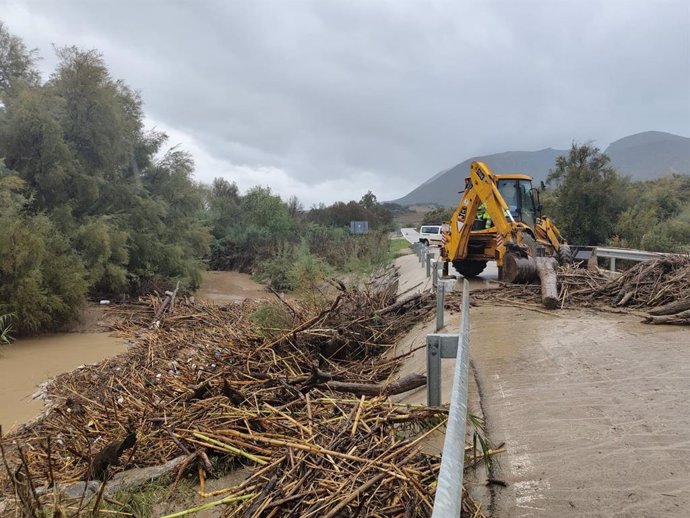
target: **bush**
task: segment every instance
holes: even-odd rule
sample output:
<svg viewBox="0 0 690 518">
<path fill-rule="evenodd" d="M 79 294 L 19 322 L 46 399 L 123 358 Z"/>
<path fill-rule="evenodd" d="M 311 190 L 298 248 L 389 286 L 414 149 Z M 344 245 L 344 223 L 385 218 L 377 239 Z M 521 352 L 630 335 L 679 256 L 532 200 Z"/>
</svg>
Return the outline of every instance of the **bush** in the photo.
<svg viewBox="0 0 690 518">
<path fill-rule="evenodd" d="M 21 335 L 45 330 L 55 330 L 73 318 L 84 303 L 88 287 L 87 274 L 80 257 L 73 251 L 67 239 L 55 229 L 48 218 L 41 215 L 35 216 L 3 215 L 0 219 L 0 228 L 4 229 L 0 236 L 0 275 L 3 279 L 0 289 L 0 313 L 11 313 L 15 315 L 16 328 Z"/>
<path fill-rule="evenodd" d="M 275 290 L 281 292 L 290 291 L 294 289 L 295 285 L 291 270 L 293 264 L 295 260 L 295 252 L 294 247 L 287 245 L 281 247 L 273 257 L 264 260 L 257 263 L 255 271 L 256 278 L 261 282 L 265 282 Z"/>
</svg>

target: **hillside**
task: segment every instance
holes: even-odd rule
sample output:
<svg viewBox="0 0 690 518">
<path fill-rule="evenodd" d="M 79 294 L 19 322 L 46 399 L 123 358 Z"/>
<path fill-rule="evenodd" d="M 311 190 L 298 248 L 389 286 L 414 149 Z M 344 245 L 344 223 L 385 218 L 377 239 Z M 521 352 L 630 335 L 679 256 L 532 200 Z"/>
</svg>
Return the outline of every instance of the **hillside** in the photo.
<svg viewBox="0 0 690 518">
<path fill-rule="evenodd" d="M 536 185 L 545 180 L 549 170 L 554 166 L 555 159 L 566 151 L 550 148 L 537 151 L 512 151 L 470 158 L 451 168 L 434 175 L 405 196 L 392 202 L 404 205 L 431 203 L 446 206 L 455 205 L 459 199 L 458 192 L 464 188 L 464 179 L 473 160 L 485 161 L 496 173 L 522 172 L 533 176 Z M 657 131 L 649 131 L 628 136 L 611 143 L 604 152 L 611 157 L 612 163 L 621 174 L 630 176 L 635 180 L 656 178 L 673 173 L 690 174 L 690 138 Z"/>
<path fill-rule="evenodd" d="M 470 158 L 428 180 L 408 194 L 394 202 L 403 205 L 434 203 L 446 206 L 456 204 L 459 200 L 458 192 L 464 189 L 464 179 L 468 172 L 471 162 L 477 160 L 485 162 L 494 170 L 498 172 L 530 172 L 537 182 L 546 178 L 548 171 L 553 165 L 557 156 L 565 151 L 549 148 L 538 151 L 519 151 L 507 152 Z"/>
<path fill-rule="evenodd" d="M 674 173 L 690 174 L 690 138 L 680 136 L 662 132 L 650 131 L 629 136 L 616 141 L 609 145 L 604 152 L 610 157 L 613 164 L 622 174 L 628 175 L 636 180 L 654 179 L 666 175 Z"/>
</svg>

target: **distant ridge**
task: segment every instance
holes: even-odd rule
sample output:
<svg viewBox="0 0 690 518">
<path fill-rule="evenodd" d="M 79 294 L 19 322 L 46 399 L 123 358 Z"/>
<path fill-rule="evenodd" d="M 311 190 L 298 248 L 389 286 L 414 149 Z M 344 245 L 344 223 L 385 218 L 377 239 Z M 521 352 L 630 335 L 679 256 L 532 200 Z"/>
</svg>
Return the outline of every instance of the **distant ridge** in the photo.
<svg viewBox="0 0 690 518">
<path fill-rule="evenodd" d="M 512 151 L 470 158 L 451 168 L 435 174 L 404 197 L 392 201 L 401 205 L 434 204 L 445 206 L 453 206 L 458 203 L 460 197 L 458 193 L 464 188 L 464 179 L 473 160 L 485 161 L 496 173 L 520 172 L 532 175 L 536 187 L 540 181 L 545 180 L 549 170 L 554 167 L 556 158 L 568 151 L 550 148 L 537 151 Z M 604 151 L 611 159 L 613 165 L 621 174 L 631 176 L 634 180 L 651 179 L 673 173 L 690 174 L 690 138 L 657 131 L 649 131 L 628 136 L 613 142 Z"/>
<path fill-rule="evenodd" d="M 649 131 L 622 138 L 610 144 L 605 152 L 611 159 L 612 163 L 621 174 L 628 175 L 637 180 L 656 178 L 673 173 L 690 174 L 690 138 L 680 136 L 668 133 L 655 131 Z"/>
</svg>

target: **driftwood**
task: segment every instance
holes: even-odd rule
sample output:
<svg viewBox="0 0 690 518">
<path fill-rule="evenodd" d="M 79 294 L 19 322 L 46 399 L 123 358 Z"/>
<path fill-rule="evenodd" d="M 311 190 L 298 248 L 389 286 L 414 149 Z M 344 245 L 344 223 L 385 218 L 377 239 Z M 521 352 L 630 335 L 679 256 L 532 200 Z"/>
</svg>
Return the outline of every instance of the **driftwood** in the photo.
<svg viewBox="0 0 690 518">
<path fill-rule="evenodd" d="M 548 257 L 535 257 L 537 271 L 541 284 L 542 303 L 545 308 L 550 309 L 557 309 L 559 301 L 557 283 L 557 263 L 555 259 Z"/>
<path fill-rule="evenodd" d="M 626 313 L 649 312 L 650 316 L 643 321 L 651 324 L 667 324 L 690 325 L 690 319 L 687 315 L 690 307 L 690 255 L 667 255 L 659 258 L 637 264 L 613 280 L 600 272 L 590 271 L 571 265 L 559 267 L 557 274 L 559 306 L 565 308 L 590 308 L 605 312 Z M 543 286 L 521 284 L 513 285 L 499 282 L 499 288 L 490 288 L 473 290 L 473 303 L 479 305 L 485 302 L 495 303 L 497 301 L 537 306 L 543 296 Z M 452 294 L 448 298 L 448 305 L 453 308 L 459 308 L 459 297 Z M 622 310 L 615 310 L 616 306 Z"/>
<path fill-rule="evenodd" d="M 287 319 L 262 323 L 254 317 L 263 305 L 250 301 L 220 306 L 178 297 L 174 314 L 168 314 L 151 330 L 149 326 L 164 297 L 128 307 L 127 320 L 116 324 L 116 328 L 135 343 L 123 354 L 63 375 L 46 389 L 55 407 L 43 417 L 0 442 L 9 446 L 7 465 L 17 466 L 20 446 L 35 487 L 62 484 L 82 478 L 88 468 L 93 444 L 106 445 L 102 457 L 111 462 L 93 463 L 92 470 L 114 480 L 123 468 L 114 463 L 140 468 L 159 465 L 185 453 L 177 467 L 178 475 L 193 465 L 198 469 L 201 492 L 206 474 L 211 473 L 205 454 L 224 465 L 248 464 L 251 475 L 221 498 L 226 513 L 249 518 L 288 516 L 402 516 L 408 508 L 418 517 L 430 516 L 440 459 L 421 450 L 423 439 L 444 425 L 448 410 L 392 402 L 384 396 L 360 397 L 328 387 L 335 382 L 373 386 L 377 393 L 391 393 L 408 382 L 386 383 L 395 376 L 401 358 L 381 357 L 401 336 L 434 310 L 433 294 L 425 294 L 412 305 L 381 315 L 376 312 L 395 304 L 395 291 L 384 280 L 377 289 L 347 289 L 332 304 L 291 302 L 296 314 L 274 302 Z M 318 353 L 336 329 L 343 342 L 342 358 L 327 359 Z M 14 495 L 18 485 L 6 468 L 0 469 L 0 495 Z M 52 494 L 26 497 L 29 502 L 41 502 L 45 516 L 51 516 Z M 136 447 L 120 455 L 129 441 L 122 440 L 136 422 Z M 463 513 L 469 516 L 484 516 L 468 497 L 463 500 Z M 45 437 L 60 437 L 47 452 Z M 92 505 L 87 516 L 100 513 Z M 246 515 L 256 499 L 259 505 Z"/>
<path fill-rule="evenodd" d="M 91 462 L 87 475 L 87 480 L 106 480 L 108 466 L 114 466 L 118 464 L 120 456 L 128 449 L 132 448 L 136 443 L 136 432 L 132 431 L 122 440 L 112 441 L 101 450 L 95 454 Z"/>
<path fill-rule="evenodd" d="M 671 315 L 679 313 L 690 309 L 690 299 L 686 300 L 680 300 L 672 302 L 656 308 L 651 309 L 649 312 L 650 315 Z"/>
<path fill-rule="evenodd" d="M 686 310 L 676 314 L 668 315 L 662 315 L 658 316 L 650 315 L 644 318 L 643 322 L 651 324 L 667 324 L 686 325 L 690 325 L 690 310 Z"/>
<path fill-rule="evenodd" d="M 331 381 L 326 383 L 326 387 L 332 390 L 342 392 L 348 392 L 360 396 L 388 396 L 403 393 L 417 388 L 426 384 L 426 376 L 418 374 L 411 374 L 389 384 L 368 384 Z"/>
<path fill-rule="evenodd" d="M 170 314 L 174 311 L 174 307 L 175 299 L 179 289 L 180 283 L 178 280 L 176 287 L 174 291 L 165 291 L 165 298 L 156 312 L 151 322 L 150 327 L 155 327 L 160 325 L 160 321 L 166 309 L 169 309 Z"/>
</svg>

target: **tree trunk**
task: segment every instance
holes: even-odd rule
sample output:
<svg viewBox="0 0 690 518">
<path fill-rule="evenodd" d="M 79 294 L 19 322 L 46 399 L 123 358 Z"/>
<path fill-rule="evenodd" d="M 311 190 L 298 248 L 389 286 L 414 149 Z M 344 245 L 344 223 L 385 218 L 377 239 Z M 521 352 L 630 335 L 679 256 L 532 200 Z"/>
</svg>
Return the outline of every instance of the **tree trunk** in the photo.
<svg viewBox="0 0 690 518">
<path fill-rule="evenodd" d="M 336 391 L 344 392 L 348 392 L 356 395 L 373 396 L 383 395 L 387 396 L 406 392 L 422 386 L 426 384 L 426 376 L 418 374 L 411 374 L 389 384 L 365 384 L 344 382 L 332 381 L 325 383 L 326 387 Z"/>
<path fill-rule="evenodd" d="M 690 300 L 681 300 L 679 301 L 675 301 L 665 305 L 649 310 L 649 315 L 670 315 L 682 312 L 690 309 Z"/>
<path fill-rule="evenodd" d="M 646 316 L 643 322 L 651 324 L 667 324 L 686 325 L 690 325 L 690 309 L 685 311 L 671 315 L 659 316 Z"/>
<path fill-rule="evenodd" d="M 537 272 L 541 282 L 542 304 L 546 309 L 557 309 L 559 300 L 558 295 L 556 266 L 558 261 L 550 257 L 535 257 Z"/>
</svg>

